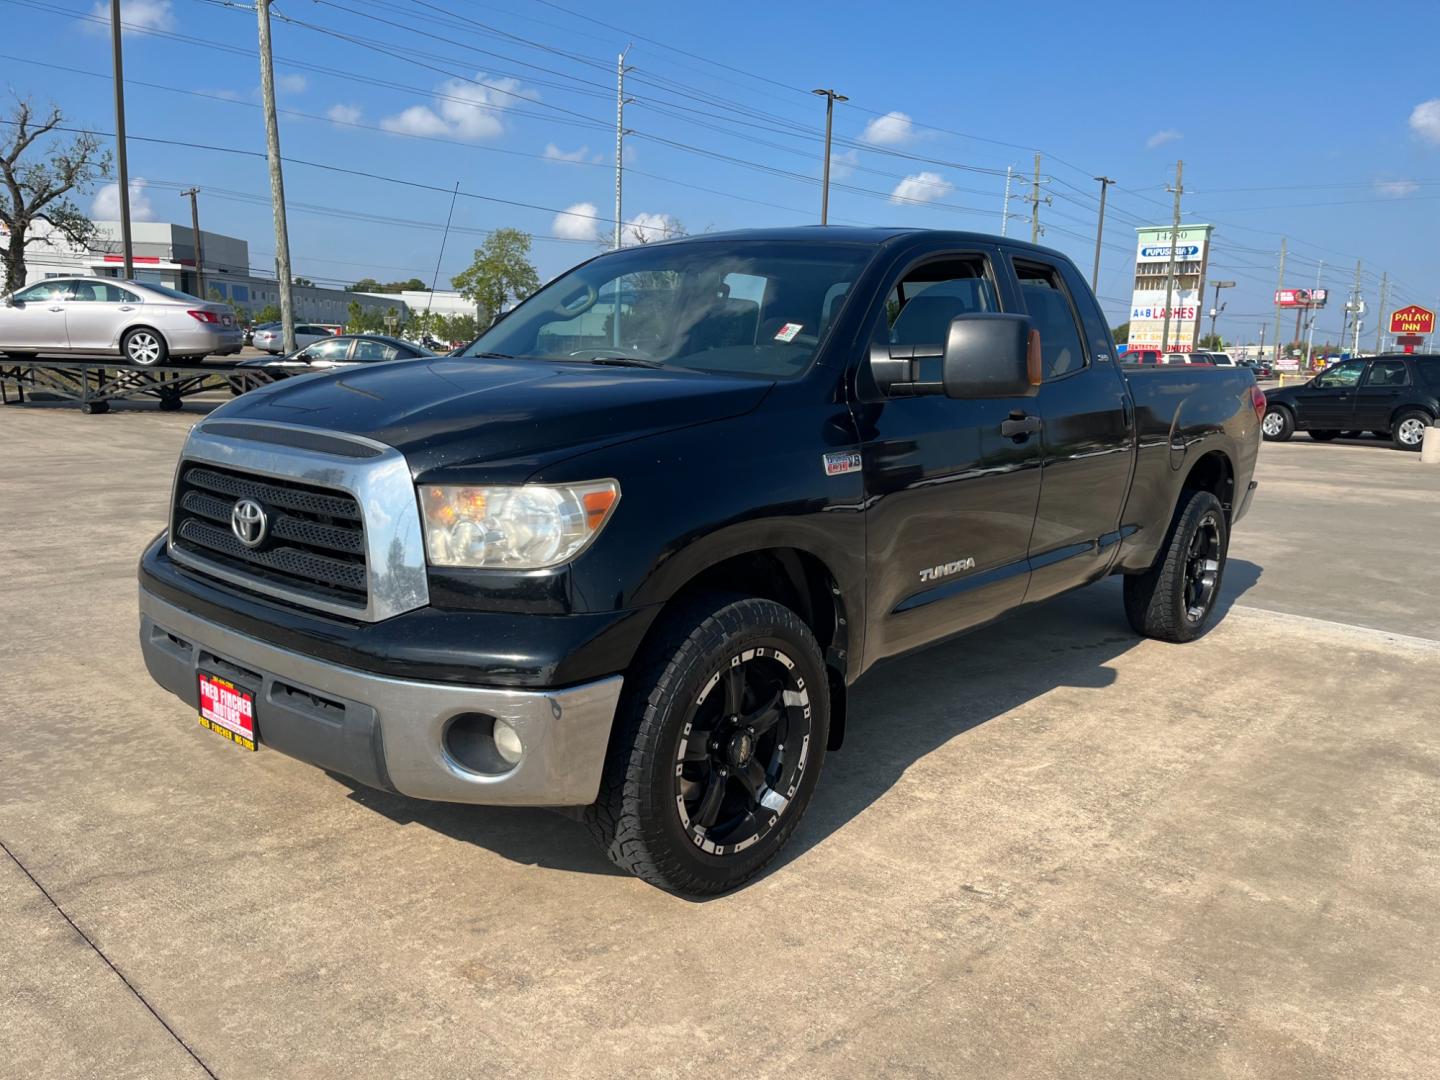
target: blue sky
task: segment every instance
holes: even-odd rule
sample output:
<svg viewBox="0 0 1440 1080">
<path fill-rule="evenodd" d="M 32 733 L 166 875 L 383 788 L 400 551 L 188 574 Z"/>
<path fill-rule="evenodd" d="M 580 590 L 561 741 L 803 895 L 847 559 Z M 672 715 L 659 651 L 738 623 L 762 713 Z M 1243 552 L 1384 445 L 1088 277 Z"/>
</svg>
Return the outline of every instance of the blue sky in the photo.
<svg viewBox="0 0 1440 1080">
<path fill-rule="evenodd" d="M 589 255 L 613 226 L 614 56 L 631 41 L 625 218 L 652 224 L 675 218 L 690 231 L 816 221 L 823 102 L 806 91 L 831 85 L 852 99 L 837 107 L 831 221 L 999 231 L 1005 167 L 1029 174 L 1041 150 L 1048 243 L 1072 255 L 1087 273 L 1092 259 L 1097 172 L 1114 177 L 1099 290 L 1114 323 L 1127 318 L 1134 225 L 1167 222 L 1176 157 L 1185 159 L 1185 221 L 1216 223 L 1212 276 L 1233 279 L 1221 333 L 1251 341 L 1268 320 L 1281 233 L 1291 238 L 1289 286 L 1311 286 L 1324 259 L 1323 285 L 1346 292 L 1362 257 L 1364 291 L 1373 308 L 1382 270 L 1396 283 L 1391 299 L 1434 305 L 1440 292 L 1440 3 L 1402 0 L 1365 14 L 1335 0 L 1300 5 L 1219 3 L 1166 15 L 1151 4 L 1002 5 L 915 0 L 907 5 L 635 2 L 414 0 L 276 0 L 274 30 L 284 155 L 392 178 L 372 179 L 295 163 L 285 166 L 295 271 L 322 282 L 431 276 L 454 184 L 461 184 L 441 280 L 462 269 L 484 229 L 513 225 L 536 235 L 535 261 L 546 277 Z M 213 0 L 126 0 L 126 20 L 159 32 L 126 34 L 131 177 L 145 180 L 135 209 L 178 222 L 189 219 L 180 188 L 200 186 L 204 227 L 249 239 L 254 266 L 270 267 L 274 244 L 264 158 L 199 148 L 263 151 L 253 15 Z M 106 28 L 84 17 L 109 6 L 92 0 L 0 0 L 0 67 L 9 90 L 60 104 L 73 124 L 113 130 Z M 1338 304 L 1331 304 L 1318 331 L 1339 331 Z M 1029 238 L 1029 220 L 1015 220 L 1011 234 Z"/>
</svg>

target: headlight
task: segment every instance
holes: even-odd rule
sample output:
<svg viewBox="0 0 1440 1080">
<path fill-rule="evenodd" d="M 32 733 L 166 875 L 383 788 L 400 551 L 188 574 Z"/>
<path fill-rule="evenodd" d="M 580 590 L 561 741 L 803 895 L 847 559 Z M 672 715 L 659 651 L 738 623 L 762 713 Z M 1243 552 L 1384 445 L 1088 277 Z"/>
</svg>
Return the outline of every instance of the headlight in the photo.
<svg viewBox="0 0 1440 1080">
<path fill-rule="evenodd" d="M 619 484 L 612 480 L 570 485 L 477 486 L 422 485 L 420 491 L 429 561 L 433 565 L 517 569 L 534 569 L 560 564 L 574 557 L 600 530 L 620 499 Z"/>
</svg>

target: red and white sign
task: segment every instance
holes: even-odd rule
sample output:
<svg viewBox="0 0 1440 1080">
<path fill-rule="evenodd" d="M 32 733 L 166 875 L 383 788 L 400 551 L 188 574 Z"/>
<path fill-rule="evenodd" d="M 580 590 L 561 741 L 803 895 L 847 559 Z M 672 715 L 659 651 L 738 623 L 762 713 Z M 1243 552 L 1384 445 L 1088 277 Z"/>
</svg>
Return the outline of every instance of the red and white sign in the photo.
<svg viewBox="0 0 1440 1080">
<path fill-rule="evenodd" d="M 227 680 L 200 671 L 198 676 L 200 724 L 250 750 L 255 750 L 254 696 L 249 692 L 241 689 Z"/>
<path fill-rule="evenodd" d="M 1424 335 L 1433 334 L 1435 327 L 1435 312 L 1417 305 L 1411 305 L 1393 312 L 1390 318 L 1389 331 L 1392 335 Z"/>
<path fill-rule="evenodd" d="M 1326 289 L 1280 289 L 1275 292 L 1275 305 L 1284 308 L 1313 308 L 1325 306 L 1328 294 Z"/>
</svg>

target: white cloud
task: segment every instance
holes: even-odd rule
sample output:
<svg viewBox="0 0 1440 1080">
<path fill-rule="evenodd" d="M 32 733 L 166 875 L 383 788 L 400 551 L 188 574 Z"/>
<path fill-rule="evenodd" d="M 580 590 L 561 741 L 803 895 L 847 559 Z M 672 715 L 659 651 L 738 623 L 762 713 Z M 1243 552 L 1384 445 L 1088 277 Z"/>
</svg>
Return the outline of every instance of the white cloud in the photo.
<svg viewBox="0 0 1440 1080">
<path fill-rule="evenodd" d="M 551 142 L 545 146 L 542 156 L 545 160 L 564 164 L 594 162 L 598 163 L 604 160 L 603 155 L 597 154 L 592 156 L 587 145 L 573 151 L 563 151 L 555 143 Z"/>
<path fill-rule="evenodd" d="M 893 111 L 869 121 L 860 137 L 861 141 L 877 145 L 898 145 L 912 141 L 915 137 L 912 120 L 906 113 Z"/>
<path fill-rule="evenodd" d="M 1428 142 L 1440 145 L 1440 98 L 1434 98 L 1416 105 L 1409 116 L 1409 125 L 1415 135 Z"/>
<path fill-rule="evenodd" d="M 127 30 L 173 30 L 177 24 L 172 7 L 172 0 L 121 0 L 121 22 Z M 90 21 L 85 23 L 86 29 L 91 32 L 108 35 L 110 31 L 110 4 L 105 0 L 97 0 L 91 10 L 92 16 L 103 19 L 103 23 Z"/>
<path fill-rule="evenodd" d="M 954 189 L 952 184 L 937 173 L 930 171 L 923 171 L 917 174 L 908 176 L 895 187 L 890 196 L 891 202 L 927 202 L 940 199 L 952 193 Z"/>
<path fill-rule="evenodd" d="M 595 204 L 588 202 L 582 202 L 571 205 L 555 216 L 552 227 L 554 235 L 567 239 L 593 241 L 598 240 L 600 223 L 597 219 L 598 209 Z"/>
<path fill-rule="evenodd" d="M 843 152 L 832 152 L 830 164 L 830 174 L 832 179 L 841 180 L 849 178 L 854 172 L 859 162 L 857 150 L 851 149 Z"/>
<path fill-rule="evenodd" d="M 432 106 L 415 105 L 381 121 L 381 126 L 388 131 L 405 134 L 448 137 L 472 141 L 494 138 L 504 133 L 503 110 L 512 107 L 519 98 L 535 98 L 539 96 L 511 78 L 487 78 L 484 73 L 477 73 L 474 81 L 450 79 L 439 86 Z"/>
<path fill-rule="evenodd" d="M 92 203 L 91 216 L 94 220 L 113 221 L 120 219 L 120 208 L 119 187 L 117 183 L 109 183 L 99 188 Z M 129 193 L 130 215 L 132 221 L 156 221 L 157 216 L 145 192 L 147 181 L 142 178 L 134 178 L 129 183 Z"/>
<path fill-rule="evenodd" d="M 647 242 L 653 242 L 673 238 L 684 234 L 678 220 L 666 213 L 657 213 L 641 212 L 626 222 L 625 232 L 627 244 L 642 239 Z"/>
<path fill-rule="evenodd" d="M 1404 179 L 1394 180 L 1376 180 L 1375 185 L 1376 192 L 1383 196 L 1393 198 L 1403 198 L 1413 194 L 1419 190 L 1419 184 L 1412 180 Z"/>
<path fill-rule="evenodd" d="M 1163 129 L 1154 133 L 1147 139 L 1145 144 L 1147 149 L 1154 149 L 1165 144 L 1181 139 L 1183 135 L 1180 131 L 1173 129 Z"/>
<path fill-rule="evenodd" d="M 298 94 L 306 90 L 309 82 L 303 74 L 293 73 L 283 73 L 275 78 L 275 84 L 278 93 Z"/>
<path fill-rule="evenodd" d="M 337 103 L 327 110 L 326 115 L 332 122 L 343 125 L 352 125 L 358 123 L 363 115 L 360 107 L 343 103 Z"/>
</svg>

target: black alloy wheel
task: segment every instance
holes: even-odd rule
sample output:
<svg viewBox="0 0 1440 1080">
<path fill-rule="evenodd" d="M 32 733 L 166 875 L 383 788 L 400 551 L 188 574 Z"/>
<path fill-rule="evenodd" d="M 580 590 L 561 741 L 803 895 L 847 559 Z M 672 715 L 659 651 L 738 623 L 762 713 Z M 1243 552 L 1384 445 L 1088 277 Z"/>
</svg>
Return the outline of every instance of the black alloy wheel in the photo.
<svg viewBox="0 0 1440 1080">
<path fill-rule="evenodd" d="M 676 752 L 676 806 L 683 827 L 697 848 L 713 855 L 737 854 L 759 842 L 778 824 L 802 782 L 810 748 L 812 708 L 807 688 L 792 658 L 779 648 L 756 647 L 738 652 L 707 682 L 689 711 Z"/>
<path fill-rule="evenodd" d="M 1223 547 L 1222 527 L 1218 510 L 1208 509 L 1200 518 L 1191 536 L 1186 557 L 1184 593 L 1185 617 L 1192 625 L 1203 623 L 1213 603 L 1218 586 Z"/>
</svg>

